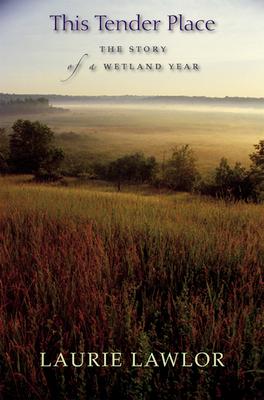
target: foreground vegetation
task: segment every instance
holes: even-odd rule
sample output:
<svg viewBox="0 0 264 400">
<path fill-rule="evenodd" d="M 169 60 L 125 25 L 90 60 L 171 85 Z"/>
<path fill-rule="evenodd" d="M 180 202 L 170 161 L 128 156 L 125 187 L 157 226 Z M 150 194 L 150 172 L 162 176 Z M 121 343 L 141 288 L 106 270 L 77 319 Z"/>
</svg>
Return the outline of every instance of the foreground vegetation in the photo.
<svg viewBox="0 0 264 400">
<path fill-rule="evenodd" d="M 0 219 L 1 345 L 1 390 L 4 398 L 29 399 L 157 399 L 225 399 L 232 395 L 237 399 L 263 399 L 264 324 L 263 291 L 264 239 L 264 209 L 262 205 L 239 203 L 235 205 L 184 194 L 145 195 L 129 193 L 115 193 L 111 187 L 53 187 L 27 183 L 26 177 L 0 178 Z M 66 355 L 71 351 L 112 351 L 126 354 L 135 351 L 145 354 L 151 351 L 180 352 L 218 351 L 223 352 L 226 368 L 159 368 L 133 369 L 129 366 L 108 369 L 68 368 L 40 369 L 39 351 L 47 351 L 51 359 L 62 350 Z"/>
<path fill-rule="evenodd" d="M 264 190 L 264 166 L 263 115 L 240 115 L 192 112 L 162 109 L 150 110 L 90 107 L 73 113 L 32 115 L 28 120 L 18 120 L 22 115 L 2 115 L 0 134 L 0 170 L 4 173 L 31 173 L 36 176 L 10 175 L 0 179 L 0 354 L 0 397 L 5 399 L 50 400 L 114 399 L 145 400 L 225 399 L 231 397 L 248 400 L 264 398 L 263 372 L 264 352 L 263 266 L 264 262 L 264 204 L 246 204 L 240 200 L 262 202 Z M 70 352 L 122 352 L 125 356 L 134 351 L 141 354 L 144 360 L 150 352 L 223 352 L 225 368 L 169 367 L 137 369 L 126 363 L 120 368 L 40 368 L 40 353 L 47 351 L 47 358 L 53 362 L 61 351 L 67 359 Z M 198 192 L 217 197 L 218 201 L 192 194 Z M 204 179 L 204 171 L 213 171 L 208 180 Z M 50 181 L 54 183 L 36 184 L 36 180 Z"/>
</svg>

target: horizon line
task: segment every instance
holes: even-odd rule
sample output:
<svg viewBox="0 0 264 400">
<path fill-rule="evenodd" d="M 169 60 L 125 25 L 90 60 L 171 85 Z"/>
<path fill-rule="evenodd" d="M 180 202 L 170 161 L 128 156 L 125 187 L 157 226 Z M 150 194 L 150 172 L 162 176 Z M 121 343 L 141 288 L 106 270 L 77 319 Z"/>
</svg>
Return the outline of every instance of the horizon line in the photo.
<svg viewBox="0 0 264 400">
<path fill-rule="evenodd" d="M 151 98 L 156 98 L 160 97 L 165 98 L 196 98 L 217 99 L 221 100 L 230 99 L 234 99 L 257 100 L 264 100 L 264 97 L 244 96 L 217 96 L 195 95 L 168 95 L 164 94 L 158 95 L 159 94 L 154 95 L 150 95 L 126 94 L 122 94 L 118 95 L 118 94 L 113 95 L 109 94 L 104 95 L 100 94 L 96 95 L 89 95 L 73 94 L 69 95 L 67 94 L 45 93 L 20 93 L 0 92 L 0 97 L 1 95 L 30 96 L 47 96 L 70 97 L 79 97 L 79 98 L 83 97 L 96 98 L 100 97 L 100 98 L 104 97 L 113 98 L 128 97 Z"/>
</svg>

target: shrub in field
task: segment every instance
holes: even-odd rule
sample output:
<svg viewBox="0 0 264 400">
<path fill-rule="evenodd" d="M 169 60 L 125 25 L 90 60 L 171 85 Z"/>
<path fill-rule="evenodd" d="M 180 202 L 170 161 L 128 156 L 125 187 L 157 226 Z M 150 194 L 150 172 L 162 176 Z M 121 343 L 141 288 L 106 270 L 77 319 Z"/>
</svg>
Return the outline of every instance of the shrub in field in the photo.
<svg viewBox="0 0 264 400">
<path fill-rule="evenodd" d="M 185 191 L 190 192 L 194 187 L 195 183 L 199 177 L 199 174 L 196 165 L 196 160 L 193 152 L 189 145 L 185 145 L 183 146 L 174 148 L 171 158 L 166 162 L 164 166 L 163 177 L 163 183 L 168 186 L 174 190 L 181 191 Z"/>
<path fill-rule="evenodd" d="M 4 128 L 0 128 L 0 174 L 2 173 L 6 173 L 8 170 L 8 162 L 7 164 L 8 156 L 8 138 L 6 134 L 6 132 Z"/>
<path fill-rule="evenodd" d="M 36 173 L 35 176 L 34 180 L 37 182 L 41 182 L 45 183 L 56 182 L 60 181 L 64 178 L 59 173 L 53 172 L 46 172 L 45 170 L 41 170 Z"/>
<path fill-rule="evenodd" d="M 201 181 L 198 186 L 198 191 L 202 194 L 209 195 L 218 198 L 234 201 L 242 200 L 247 202 L 251 201 L 256 202 L 263 200 L 264 184 L 264 142 L 263 140 L 253 147 L 255 147 L 255 151 L 250 156 L 252 163 L 249 170 L 245 169 L 238 161 L 233 168 L 228 163 L 227 158 L 222 158 L 219 165 L 214 172 L 210 182 Z"/>
<path fill-rule="evenodd" d="M 127 155 L 109 163 L 108 165 L 95 164 L 94 167 L 99 176 L 105 179 L 116 182 L 118 190 L 119 192 L 121 189 L 121 185 L 125 183 L 140 183 L 151 182 L 154 176 L 157 167 L 157 163 L 154 157 L 147 157 L 142 153 L 136 153 L 131 155 Z"/>
<path fill-rule="evenodd" d="M 14 171 L 20 173 L 37 173 L 42 169 L 50 173 L 57 170 L 64 157 L 63 150 L 53 147 L 54 134 L 48 126 L 42 124 L 38 121 L 32 122 L 28 120 L 17 120 L 12 127 L 13 131 L 10 136 L 10 163 Z"/>
<path fill-rule="evenodd" d="M 209 195 L 217 198 L 222 199 L 233 201 L 237 201 L 242 200 L 247 202 L 252 201 L 257 202 L 258 198 L 256 180 L 251 170 L 246 170 L 240 163 L 236 163 L 233 168 L 229 165 L 227 160 L 224 158 L 222 158 L 219 165 L 215 170 L 211 182 L 207 182 L 201 181 L 198 186 L 198 191 L 202 194 Z"/>
<path fill-rule="evenodd" d="M 254 146 L 255 148 L 255 152 L 250 155 L 250 156 L 252 163 L 252 167 L 259 167 L 262 169 L 264 169 L 264 140 L 261 140 L 258 144 Z"/>
<path fill-rule="evenodd" d="M 6 160 L 4 156 L 0 153 L 0 174 L 3 174 L 7 172 L 8 170 L 8 165 Z"/>
<path fill-rule="evenodd" d="M 253 152 L 250 156 L 251 162 L 252 160 L 251 169 L 251 173 L 252 177 L 254 180 L 257 191 L 260 198 L 264 198 L 264 140 L 261 140 L 258 144 L 254 146 L 255 148 L 255 152 Z"/>
</svg>

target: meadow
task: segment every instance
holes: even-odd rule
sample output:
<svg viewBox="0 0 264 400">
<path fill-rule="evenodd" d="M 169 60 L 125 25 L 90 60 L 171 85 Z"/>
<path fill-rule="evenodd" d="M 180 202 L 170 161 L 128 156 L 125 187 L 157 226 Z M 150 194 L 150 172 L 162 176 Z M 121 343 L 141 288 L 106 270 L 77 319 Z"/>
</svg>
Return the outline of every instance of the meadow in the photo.
<svg viewBox="0 0 264 400">
<path fill-rule="evenodd" d="M 187 194 L 146 193 L 129 187 L 122 193 L 116 193 L 113 187 L 93 182 L 79 187 L 70 183 L 68 187 L 35 184 L 26 176 L 0 177 L 0 284 L 1 345 L 0 389 L 4 399 L 125 399 L 138 400 L 225 399 L 233 396 L 237 399 L 262 399 L 264 391 L 263 381 L 264 341 L 263 277 L 264 253 L 264 205 L 224 203 Z M 132 351 L 141 352 L 143 360 L 149 351 L 174 352 L 223 352 L 225 368 L 187 368 L 175 367 L 133 369 L 128 365 L 118 368 L 40 368 L 40 352 L 44 351 L 51 360 L 61 351 L 67 356 L 70 351 L 112 351 L 128 354 Z"/>
<path fill-rule="evenodd" d="M 239 161 L 248 167 L 249 163 L 248 155 L 253 151 L 253 145 L 258 143 L 263 137 L 264 114 L 261 110 L 226 108 L 219 109 L 212 107 L 203 108 L 199 107 L 192 108 L 176 106 L 160 106 L 120 105 L 86 105 L 56 104 L 56 106 L 68 108 L 70 112 L 27 115 L 1 116 L 1 127 L 10 128 L 17 118 L 26 118 L 32 120 L 39 120 L 52 128 L 56 135 L 58 145 L 64 149 L 67 155 L 67 163 L 83 161 L 87 165 L 95 161 L 108 161 L 124 155 L 138 151 L 142 151 L 148 155 L 154 155 L 160 162 L 170 158 L 172 146 L 190 144 L 196 155 L 200 171 L 205 174 L 216 166 L 221 158 L 226 157 L 231 164 Z"/>
<path fill-rule="evenodd" d="M 38 184 L 29 176 L 7 175 L 0 178 L 0 398 L 28 400 L 103 400 L 120 398 L 126 400 L 205 400 L 234 398 L 244 400 L 261 400 L 264 395 L 264 292 L 264 208 L 263 204 L 230 203 L 187 193 L 178 193 L 145 185 L 124 185 L 120 194 L 111 183 L 67 177 L 62 182 L 51 184 Z M 252 110 L 184 109 L 180 107 L 155 106 L 151 107 L 112 105 L 65 105 L 70 111 L 25 115 L 1 115 L 1 126 L 10 131 L 12 125 L 18 118 L 42 121 L 55 131 L 57 144 L 65 150 L 67 163 L 79 161 L 88 165 L 95 161 L 108 161 L 136 151 L 155 156 L 161 162 L 169 158 L 172 146 L 190 144 L 196 154 L 199 170 L 205 175 L 211 172 L 223 155 L 232 163 L 239 161 L 249 166 L 249 154 L 263 137 L 264 113 Z M 134 368 L 125 363 L 121 368 L 40 368 L 40 352 L 46 352 L 49 360 L 53 362 L 61 351 L 67 359 L 70 352 L 119 352 L 127 356 L 133 351 L 141 354 L 144 361 L 150 352 L 220 352 L 224 354 L 224 368 L 184 368 L 180 367 Z"/>
</svg>

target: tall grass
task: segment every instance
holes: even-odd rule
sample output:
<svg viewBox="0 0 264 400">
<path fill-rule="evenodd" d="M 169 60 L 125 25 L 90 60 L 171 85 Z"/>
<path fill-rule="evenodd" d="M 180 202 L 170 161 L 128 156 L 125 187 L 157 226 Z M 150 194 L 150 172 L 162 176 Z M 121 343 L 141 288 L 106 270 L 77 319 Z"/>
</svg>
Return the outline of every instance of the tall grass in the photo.
<svg viewBox="0 0 264 400">
<path fill-rule="evenodd" d="M 263 308 L 264 222 L 264 206 L 242 204 L 230 205 L 187 196 L 147 196 L 107 192 L 98 189 L 56 188 L 25 184 L 20 186 L 4 178 L 0 191 L 0 260 L 1 370 L 1 388 L 4 398 L 25 399 L 198 399 L 224 399 L 233 394 L 238 399 L 260 399 L 263 394 L 263 334 L 264 312 Z M 112 351 L 128 354 L 132 351 L 145 353 L 150 351 L 179 352 L 219 351 L 224 353 L 225 368 L 165 368 L 133 369 L 128 365 L 118 368 L 56 368 L 41 369 L 39 352 L 46 351 L 51 359 L 62 350 L 66 355 L 71 351 Z"/>
</svg>

